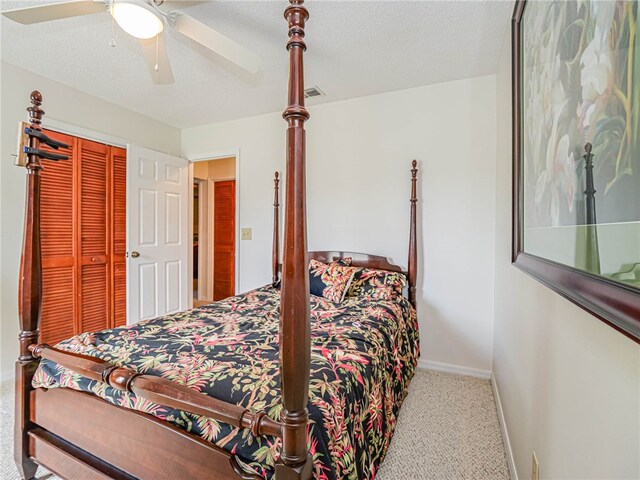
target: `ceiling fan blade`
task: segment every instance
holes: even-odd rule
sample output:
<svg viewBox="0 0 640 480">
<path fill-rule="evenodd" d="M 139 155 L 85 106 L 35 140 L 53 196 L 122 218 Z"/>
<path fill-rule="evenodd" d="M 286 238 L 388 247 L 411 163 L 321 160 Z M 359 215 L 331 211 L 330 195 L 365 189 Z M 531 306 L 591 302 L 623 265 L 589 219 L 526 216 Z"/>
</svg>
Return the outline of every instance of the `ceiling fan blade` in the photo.
<svg viewBox="0 0 640 480">
<path fill-rule="evenodd" d="M 161 5 L 167 8 L 176 8 L 194 6 L 203 4 L 207 3 L 207 0 L 165 0 Z"/>
<path fill-rule="evenodd" d="M 156 37 L 149 39 L 140 39 L 140 43 L 142 47 L 144 60 L 148 68 L 154 84 L 165 85 L 174 83 L 174 79 L 162 35 L 159 35 L 156 40 Z M 156 70 L 156 64 L 159 68 Z"/>
<path fill-rule="evenodd" d="M 79 0 L 32 7 L 10 10 L 1 12 L 5 17 L 22 24 L 31 24 L 73 17 L 105 12 L 107 9 L 105 2 L 101 0 Z"/>
<path fill-rule="evenodd" d="M 250 73 L 256 73 L 260 70 L 262 62 L 261 58 L 253 52 L 210 27 L 185 14 L 178 13 L 171 23 L 177 31 L 199 43 L 214 52 L 242 68 Z"/>
</svg>

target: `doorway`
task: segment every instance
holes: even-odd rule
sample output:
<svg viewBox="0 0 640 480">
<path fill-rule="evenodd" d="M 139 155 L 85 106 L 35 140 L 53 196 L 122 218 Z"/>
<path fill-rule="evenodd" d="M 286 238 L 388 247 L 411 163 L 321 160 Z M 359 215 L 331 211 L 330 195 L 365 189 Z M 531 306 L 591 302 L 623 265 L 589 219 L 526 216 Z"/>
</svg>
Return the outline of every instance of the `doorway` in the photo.
<svg viewBox="0 0 640 480">
<path fill-rule="evenodd" d="M 218 159 L 194 162 L 193 169 L 193 306 L 199 306 L 234 295 L 236 282 L 236 177 L 236 157 L 226 157 Z"/>
</svg>

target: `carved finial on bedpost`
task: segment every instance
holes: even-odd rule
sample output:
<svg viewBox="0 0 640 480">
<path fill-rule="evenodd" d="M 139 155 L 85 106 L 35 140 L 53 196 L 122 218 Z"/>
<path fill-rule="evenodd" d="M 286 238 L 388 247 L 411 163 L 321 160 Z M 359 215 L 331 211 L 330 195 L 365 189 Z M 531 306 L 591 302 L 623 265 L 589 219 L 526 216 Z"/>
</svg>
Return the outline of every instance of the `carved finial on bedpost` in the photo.
<svg viewBox="0 0 640 480">
<path fill-rule="evenodd" d="M 409 293 L 409 299 L 412 305 L 416 308 L 416 288 L 417 266 L 417 244 L 416 213 L 417 195 L 416 191 L 417 181 L 417 162 L 414 158 L 412 162 L 411 177 L 411 196 L 410 201 L 411 205 L 410 216 L 410 228 L 409 251 L 408 259 Z"/>
<path fill-rule="evenodd" d="M 273 230 L 272 260 L 272 284 L 275 285 L 278 281 L 279 277 L 278 273 L 279 259 L 279 186 L 279 173 L 277 170 L 274 175 L 274 201 L 273 205 L 274 209 Z"/>
<path fill-rule="evenodd" d="M 41 129 L 41 121 L 43 116 L 45 112 L 40 107 L 42 103 L 42 94 L 36 90 L 31 93 L 30 97 L 32 105 L 26 109 L 29 113 L 30 121 L 30 127 L 36 129 Z"/>
<path fill-rule="evenodd" d="M 29 350 L 29 346 L 38 342 L 41 308 L 42 272 L 40 229 L 40 172 L 42 168 L 39 156 L 35 154 L 28 154 L 26 163 L 27 181 L 24 229 L 19 281 L 18 305 L 20 329 L 19 336 L 19 355 L 16 365 L 16 386 L 14 452 L 14 458 L 23 478 L 33 478 L 38 466 L 30 459 L 28 427 L 30 420 L 30 393 L 32 389 L 31 383 L 38 361 Z M 39 130 L 44 111 L 39 107 L 42 103 L 42 95 L 37 90 L 31 93 L 31 106 L 27 108 L 30 119 L 30 127 Z M 28 146 L 32 149 L 38 149 L 40 145 L 38 138 L 30 135 Z"/>
<path fill-rule="evenodd" d="M 289 75 L 288 104 L 283 114 L 287 124 L 287 156 L 284 248 L 282 269 L 280 337 L 281 381 L 283 408 L 281 416 L 283 437 L 280 458 L 276 465 L 276 479 L 281 480 L 305 480 L 312 477 L 312 460 L 307 447 L 308 399 L 310 368 L 310 319 L 305 186 L 305 138 L 304 123 L 310 116 L 304 105 L 303 53 L 306 48 L 304 27 L 309 15 L 301 0 L 291 0 L 285 11 L 285 18 L 288 22 L 289 40 L 286 47 L 289 53 Z"/>
</svg>

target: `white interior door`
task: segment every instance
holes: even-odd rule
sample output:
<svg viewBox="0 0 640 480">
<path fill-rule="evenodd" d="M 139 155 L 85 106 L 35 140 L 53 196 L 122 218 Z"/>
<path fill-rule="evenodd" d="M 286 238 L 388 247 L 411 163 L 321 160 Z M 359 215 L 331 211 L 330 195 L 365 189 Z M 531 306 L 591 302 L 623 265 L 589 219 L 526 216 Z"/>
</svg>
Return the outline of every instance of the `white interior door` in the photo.
<svg viewBox="0 0 640 480">
<path fill-rule="evenodd" d="M 127 261 L 127 311 L 129 324 L 189 308 L 190 287 L 188 275 L 189 249 L 192 243 L 188 237 L 189 176 L 187 160 L 133 145 L 127 145 L 127 198 L 128 204 L 127 227 L 128 256 Z"/>
</svg>

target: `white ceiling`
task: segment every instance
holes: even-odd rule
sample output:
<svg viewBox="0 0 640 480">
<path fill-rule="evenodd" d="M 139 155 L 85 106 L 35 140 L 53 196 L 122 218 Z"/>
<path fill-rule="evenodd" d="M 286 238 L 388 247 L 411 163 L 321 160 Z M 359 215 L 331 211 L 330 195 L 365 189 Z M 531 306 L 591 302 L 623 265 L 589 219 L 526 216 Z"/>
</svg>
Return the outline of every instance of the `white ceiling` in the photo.
<svg viewBox="0 0 640 480">
<path fill-rule="evenodd" d="M 116 48 L 110 47 L 111 23 L 108 13 L 25 26 L 1 17 L 1 56 L 2 60 L 174 126 L 181 128 L 282 110 L 285 105 L 287 80 L 286 25 L 283 14 L 287 1 L 226 1 L 186 2 L 180 9 L 251 49 L 261 56 L 264 63 L 262 71 L 255 76 L 248 76 L 204 48 L 169 28 L 165 28 L 165 42 L 176 82 L 167 86 L 152 85 L 138 42 L 116 27 Z M 496 72 L 501 45 L 512 11 L 512 1 L 331 1 L 311 0 L 305 3 L 311 15 L 307 25 L 306 86 L 318 85 L 327 95 L 308 103 L 321 103 L 482 75 Z M 2 10 L 56 2 L 51 0 L 1 0 Z"/>
</svg>

